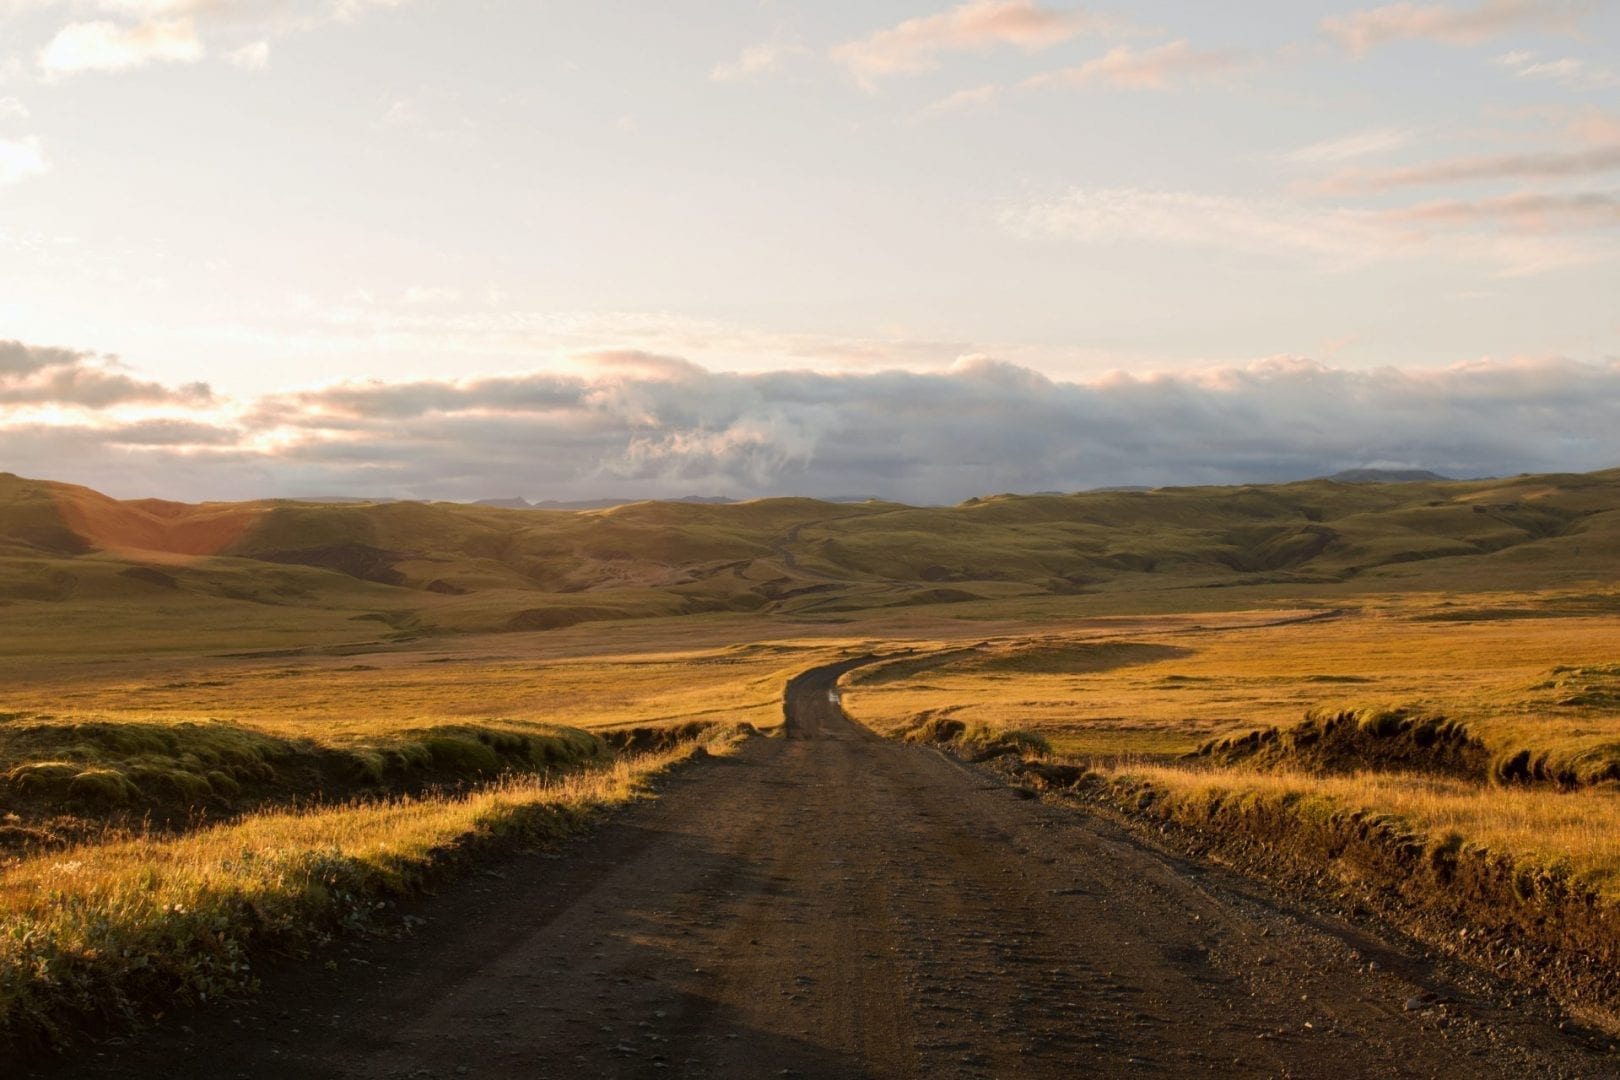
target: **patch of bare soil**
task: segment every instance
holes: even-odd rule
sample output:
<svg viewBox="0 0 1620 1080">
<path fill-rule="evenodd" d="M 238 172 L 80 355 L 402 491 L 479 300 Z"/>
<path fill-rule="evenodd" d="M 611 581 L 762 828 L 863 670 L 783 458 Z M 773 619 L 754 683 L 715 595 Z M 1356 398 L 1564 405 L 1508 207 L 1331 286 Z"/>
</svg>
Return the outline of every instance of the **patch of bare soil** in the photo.
<svg viewBox="0 0 1620 1080">
<path fill-rule="evenodd" d="M 1569 1077 L 1611 1076 L 1617 1059 L 1556 1027 L 1548 1015 L 1408 948 L 1289 901 L 1239 876 L 1161 852 L 1107 819 L 1038 800 L 928 748 L 883 741 L 844 717 L 830 694 L 845 663 L 807 673 L 788 688 L 789 737 L 751 740 L 742 751 L 666 780 L 660 798 L 634 806 L 561 855 L 518 857 L 436 897 L 395 908 L 405 940 L 364 942 L 269 974 L 256 1002 L 172 1019 L 137 1041 L 103 1045 L 33 1074 L 40 1077 L 655 1077 L 1072 1077 L 1076 1076 Z"/>
</svg>

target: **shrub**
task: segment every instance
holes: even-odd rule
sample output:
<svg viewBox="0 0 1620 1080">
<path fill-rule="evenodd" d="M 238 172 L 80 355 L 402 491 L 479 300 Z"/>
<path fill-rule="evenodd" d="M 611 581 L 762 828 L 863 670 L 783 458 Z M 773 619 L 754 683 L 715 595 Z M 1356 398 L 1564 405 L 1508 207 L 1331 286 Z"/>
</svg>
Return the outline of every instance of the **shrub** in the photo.
<svg viewBox="0 0 1620 1080">
<path fill-rule="evenodd" d="M 69 782 L 68 793 L 71 798 L 86 803 L 107 807 L 122 806 L 134 800 L 139 794 L 138 790 L 121 771 L 109 768 L 92 768 L 81 771 Z"/>
</svg>

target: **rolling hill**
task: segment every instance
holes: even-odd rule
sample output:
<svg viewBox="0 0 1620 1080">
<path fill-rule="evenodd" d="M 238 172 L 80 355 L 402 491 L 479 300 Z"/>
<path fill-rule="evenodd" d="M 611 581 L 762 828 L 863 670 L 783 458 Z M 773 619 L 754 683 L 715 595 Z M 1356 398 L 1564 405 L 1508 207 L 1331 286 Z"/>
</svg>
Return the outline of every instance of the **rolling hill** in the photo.
<svg viewBox="0 0 1620 1080">
<path fill-rule="evenodd" d="M 749 611 L 806 618 L 909 605 L 1034 603 L 1044 598 L 1116 605 L 1197 587 L 1314 594 L 1430 587 L 1466 591 L 1599 586 L 1620 571 L 1620 469 L 1589 474 L 1529 476 L 1490 481 L 1343 482 L 1327 479 L 1280 485 L 993 496 L 947 508 L 775 498 L 742 503 L 644 502 L 596 510 L 560 511 L 440 503 L 263 501 L 201 504 L 113 499 L 83 487 L 0 474 L 0 605 L 37 607 L 81 603 L 253 606 L 270 623 L 269 608 L 374 620 L 386 634 L 547 629 L 590 620 Z"/>
</svg>

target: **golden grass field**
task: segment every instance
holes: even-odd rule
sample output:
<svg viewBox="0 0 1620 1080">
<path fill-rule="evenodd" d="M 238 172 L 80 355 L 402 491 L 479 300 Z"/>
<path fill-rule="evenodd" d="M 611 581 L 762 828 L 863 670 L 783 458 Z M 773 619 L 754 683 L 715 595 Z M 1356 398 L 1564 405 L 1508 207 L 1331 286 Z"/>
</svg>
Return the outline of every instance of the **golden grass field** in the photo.
<svg viewBox="0 0 1620 1080">
<path fill-rule="evenodd" d="M 691 745 L 560 778 L 509 779 L 466 793 L 273 811 L 163 839 L 132 837 L 15 859 L 0 876 L 0 1029 L 35 1040 L 60 1038 L 63 1021 L 91 1018 L 135 1018 L 161 1010 L 166 1000 L 202 1000 L 240 992 L 253 986 L 252 952 L 273 944 L 284 948 L 369 923 L 380 898 L 407 893 L 439 870 L 445 850 L 475 845 L 556 840 L 593 813 L 636 796 L 647 777 L 690 753 Z"/>
<path fill-rule="evenodd" d="M 898 736 L 929 720 L 1032 733 L 1017 746 L 1194 804 L 1257 798 L 1361 810 L 1536 865 L 1555 865 L 1620 898 L 1620 783 L 1606 777 L 1620 744 L 1620 472 L 1467 484 L 1304 485 L 984 499 L 948 509 L 776 499 L 733 507 L 645 504 L 575 514 L 399 503 L 368 505 L 120 503 L 81 489 L 0 476 L 0 1031 L 46 1033 L 65 1015 L 135 1008 L 144 993 L 193 995 L 244 984 L 242 912 L 294 934 L 300 924 L 329 931 L 352 904 L 430 872 L 435 850 L 507 828 L 541 835 L 585 808 L 625 798 L 637 774 L 682 754 L 678 740 L 779 724 L 782 688 L 794 673 L 845 655 L 896 653 L 894 660 L 846 675 L 846 709 L 876 730 Z M 1453 725 L 1483 761 L 1532 760 L 1521 784 L 1434 767 L 1410 747 L 1399 764 L 1289 757 L 1306 712 Z M 1203 746 L 1275 727 L 1266 755 L 1197 753 Z M 107 958 L 128 954 L 143 973 L 121 982 Z M 614 751 L 655 746 L 661 755 L 629 765 Z"/>
<path fill-rule="evenodd" d="M 1598 669 L 1616 663 L 1620 616 L 1575 614 L 1544 618 L 1439 620 L 1448 611 L 1418 598 L 1387 598 L 1324 618 L 1242 613 L 1113 620 L 1094 630 L 993 639 L 977 650 L 904 678 L 888 679 L 882 669 L 852 675 L 851 711 L 876 728 L 895 730 L 922 713 L 946 713 L 973 722 L 1036 731 L 1048 737 L 1057 751 L 1074 756 L 1168 758 L 1190 753 L 1211 737 L 1297 723 L 1311 708 L 1407 705 L 1462 721 L 1493 748 L 1528 743 L 1574 755 L 1590 749 L 1620 752 L 1620 673 L 1589 675 L 1596 692 L 1574 701 L 1579 673 L 1553 673 L 1558 666 Z"/>
<path fill-rule="evenodd" d="M 1620 897 L 1620 785 L 1611 782 L 1570 791 L 1553 784 L 1514 786 L 1430 774 L 1417 767 L 1401 772 L 1360 770 L 1326 776 L 1276 767 L 1222 766 L 1192 755 L 1212 738 L 1300 722 L 1308 710 L 1401 707 L 1458 721 L 1494 754 L 1525 748 L 1556 761 L 1620 761 L 1620 616 L 1433 620 L 1451 609 L 1412 598 L 1394 598 L 1331 618 L 1267 626 L 1274 617 L 1231 615 L 1124 620 L 1075 632 L 994 638 L 968 652 L 947 651 L 937 667 L 910 660 L 846 675 L 845 710 L 877 730 L 898 734 L 925 718 L 948 717 L 972 726 L 1030 731 L 1046 738 L 1056 758 L 1082 761 L 1106 774 L 1147 779 L 1176 792 L 1289 792 L 1399 816 L 1426 833 L 1460 832 L 1467 840 L 1546 864 L 1563 860 Z"/>
</svg>

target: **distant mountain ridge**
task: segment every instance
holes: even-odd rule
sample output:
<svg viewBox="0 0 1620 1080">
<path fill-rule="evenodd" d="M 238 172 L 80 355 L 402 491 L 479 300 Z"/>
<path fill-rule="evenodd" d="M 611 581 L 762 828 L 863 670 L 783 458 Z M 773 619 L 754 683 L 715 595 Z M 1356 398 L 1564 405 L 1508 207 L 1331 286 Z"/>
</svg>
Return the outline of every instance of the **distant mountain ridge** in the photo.
<svg viewBox="0 0 1620 1080">
<path fill-rule="evenodd" d="M 700 505 L 726 505 L 739 501 L 728 497 L 688 495 L 683 497 L 662 499 L 652 498 L 631 498 L 565 501 L 561 500 L 544 500 L 533 502 L 521 497 L 479 499 L 467 505 L 509 509 L 566 510 L 592 510 L 607 509 L 642 502 L 663 502 Z"/>
<path fill-rule="evenodd" d="M 1425 482 L 1450 482 L 1453 478 L 1427 470 L 1414 469 L 1362 468 L 1343 470 L 1326 477 L 1324 479 L 1341 483 L 1402 483 Z"/>
</svg>

